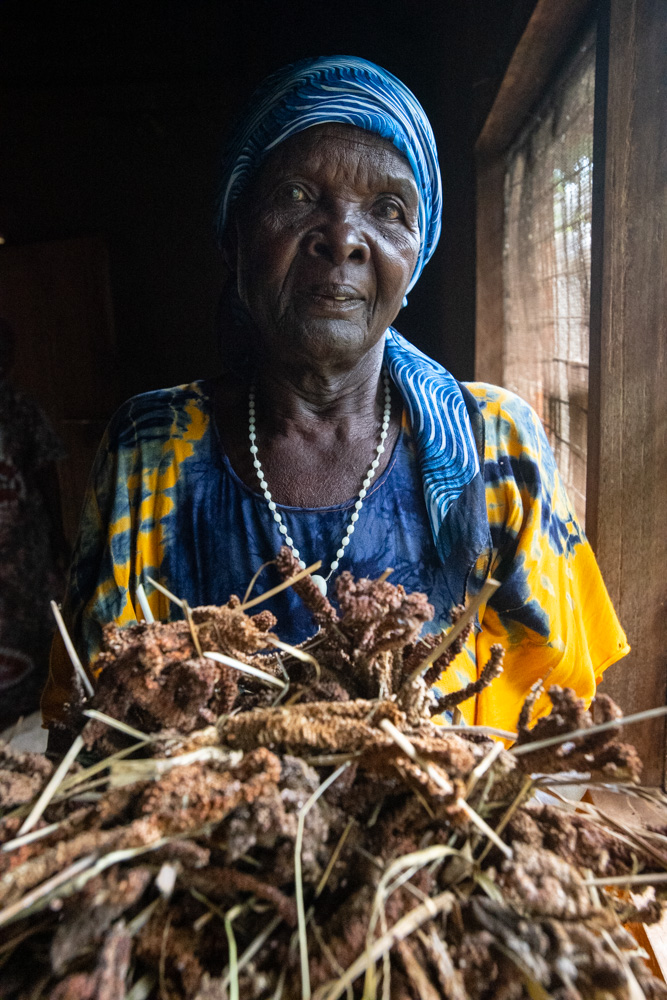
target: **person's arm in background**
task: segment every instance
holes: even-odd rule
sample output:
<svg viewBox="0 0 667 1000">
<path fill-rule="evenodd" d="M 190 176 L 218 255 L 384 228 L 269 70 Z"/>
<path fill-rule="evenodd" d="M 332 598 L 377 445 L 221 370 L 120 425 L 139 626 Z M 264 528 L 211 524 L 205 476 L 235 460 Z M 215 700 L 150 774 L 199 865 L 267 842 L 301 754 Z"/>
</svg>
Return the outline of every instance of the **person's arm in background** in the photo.
<svg viewBox="0 0 667 1000">
<path fill-rule="evenodd" d="M 48 522 L 52 561 L 58 572 L 64 576 L 70 561 L 71 549 L 64 532 L 62 515 L 61 496 L 57 465 L 66 455 L 65 446 L 40 406 L 22 391 L 10 385 L 14 426 L 21 428 L 21 436 L 24 442 L 19 451 L 20 463 L 29 491 L 39 496 L 41 502 L 40 516 L 45 515 Z"/>
</svg>

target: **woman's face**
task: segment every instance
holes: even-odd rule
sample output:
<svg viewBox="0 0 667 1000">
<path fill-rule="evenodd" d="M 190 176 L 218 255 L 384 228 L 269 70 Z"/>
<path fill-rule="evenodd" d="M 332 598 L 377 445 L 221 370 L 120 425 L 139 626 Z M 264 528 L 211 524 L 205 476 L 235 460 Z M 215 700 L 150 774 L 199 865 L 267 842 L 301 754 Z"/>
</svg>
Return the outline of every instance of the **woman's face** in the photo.
<svg viewBox="0 0 667 1000">
<path fill-rule="evenodd" d="M 408 162 L 390 142 L 353 126 L 328 124 L 309 129 L 285 141 L 270 154 L 238 208 L 234 246 L 230 247 L 230 262 L 236 265 L 239 294 L 254 321 L 263 347 L 270 354 L 306 361 L 344 367 L 354 363 L 376 344 L 397 315 L 416 264 L 420 245 L 417 188 Z"/>
</svg>

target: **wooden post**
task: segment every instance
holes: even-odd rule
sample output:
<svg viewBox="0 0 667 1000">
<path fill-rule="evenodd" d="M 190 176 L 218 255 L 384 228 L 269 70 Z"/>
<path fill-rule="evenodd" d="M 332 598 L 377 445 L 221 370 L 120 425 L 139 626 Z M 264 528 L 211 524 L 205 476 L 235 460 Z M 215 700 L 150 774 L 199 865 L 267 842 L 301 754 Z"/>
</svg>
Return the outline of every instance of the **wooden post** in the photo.
<svg viewBox="0 0 667 1000">
<path fill-rule="evenodd" d="M 477 270 L 476 297 L 476 331 L 475 374 L 476 380 L 502 385 L 504 372 L 504 298 L 503 273 L 504 208 L 505 156 L 500 156 L 489 163 L 478 159 L 477 182 L 476 262 Z"/>
<path fill-rule="evenodd" d="M 667 20 L 664 0 L 606 0 L 601 4 L 597 51 L 591 299 L 591 334 L 588 439 L 587 533 L 596 552 L 609 591 L 632 647 L 632 654 L 609 671 L 602 688 L 616 699 L 627 714 L 664 703 L 667 690 L 667 635 L 665 605 L 667 586 L 667 325 L 667 246 L 665 242 L 667 145 L 665 139 Z M 665 725 L 660 719 L 627 733 L 645 761 L 644 782 L 661 784 L 664 772 Z"/>
</svg>

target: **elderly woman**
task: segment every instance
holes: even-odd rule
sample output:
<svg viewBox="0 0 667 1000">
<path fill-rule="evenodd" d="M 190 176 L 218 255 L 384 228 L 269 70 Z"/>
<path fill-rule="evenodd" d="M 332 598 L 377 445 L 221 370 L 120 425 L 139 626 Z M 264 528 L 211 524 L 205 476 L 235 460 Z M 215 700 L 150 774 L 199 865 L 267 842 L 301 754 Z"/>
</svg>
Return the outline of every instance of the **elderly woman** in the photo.
<svg viewBox="0 0 667 1000">
<path fill-rule="evenodd" d="M 472 597 L 492 574 L 502 585 L 479 613 L 480 627 L 440 686 L 444 691 L 475 679 L 492 643 L 500 642 L 506 650 L 504 675 L 462 709 L 468 721 L 511 728 L 530 685 L 546 676 L 590 699 L 603 670 L 628 650 L 589 546 L 571 511 L 541 425 L 526 403 L 502 389 L 483 384 L 463 385 L 406 341 L 391 325 L 436 247 L 441 225 L 441 185 L 433 134 L 422 107 L 400 81 L 374 64 L 355 57 L 325 57 L 289 66 L 264 81 L 236 129 L 225 161 L 218 222 L 224 258 L 233 277 L 224 335 L 229 348 L 222 376 L 136 397 L 120 408 L 107 431 L 94 468 L 69 584 L 64 612 L 84 659 L 94 662 L 105 622 L 130 623 L 140 617 L 136 586 L 150 574 L 193 605 L 224 603 L 232 593 L 241 594 L 262 564 L 258 587 L 267 590 L 279 579 L 271 561 L 282 543 L 304 564 L 323 560 L 317 583 L 326 589 L 341 570 L 372 578 L 393 567 L 392 582 L 426 593 L 435 610 L 432 631 L 448 626 L 452 607 Z M 289 642 L 303 641 L 315 630 L 310 616 L 290 589 L 266 604 L 279 617 L 279 634 Z M 60 717 L 70 689 L 71 668 L 57 645 L 42 709 L 47 723 Z M 147 584 L 154 616 L 165 619 L 176 610 Z"/>
</svg>

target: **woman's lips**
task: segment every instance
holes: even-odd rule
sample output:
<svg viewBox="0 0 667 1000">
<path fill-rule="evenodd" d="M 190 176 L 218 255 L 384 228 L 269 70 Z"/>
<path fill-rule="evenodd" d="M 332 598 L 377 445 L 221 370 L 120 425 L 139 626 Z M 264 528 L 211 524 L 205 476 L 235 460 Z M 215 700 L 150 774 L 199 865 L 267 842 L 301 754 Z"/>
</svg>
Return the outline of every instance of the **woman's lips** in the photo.
<svg viewBox="0 0 667 1000">
<path fill-rule="evenodd" d="M 353 311 L 366 301 L 357 289 L 336 287 L 326 288 L 318 287 L 307 290 L 304 294 L 304 298 L 319 310 L 329 313 L 337 313 Z"/>
</svg>

